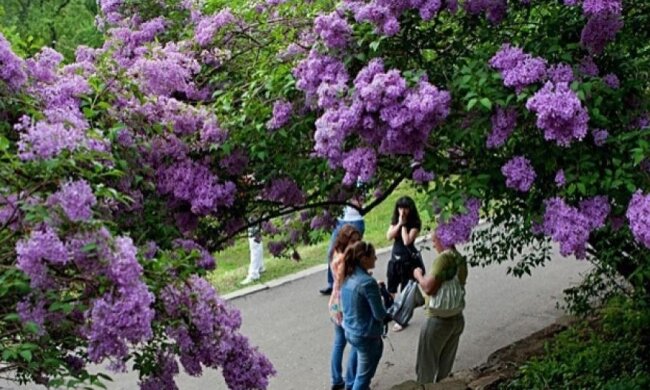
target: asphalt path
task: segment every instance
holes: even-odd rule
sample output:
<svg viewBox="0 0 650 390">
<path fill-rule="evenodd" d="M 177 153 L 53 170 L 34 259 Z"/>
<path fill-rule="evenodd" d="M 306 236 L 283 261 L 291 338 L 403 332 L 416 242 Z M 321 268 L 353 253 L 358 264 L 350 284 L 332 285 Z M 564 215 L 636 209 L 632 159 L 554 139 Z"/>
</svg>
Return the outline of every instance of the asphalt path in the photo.
<svg viewBox="0 0 650 390">
<path fill-rule="evenodd" d="M 325 285 L 326 275 L 323 267 L 317 267 L 265 286 L 256 286 L 230 296 L 229 302 L 241 311 L 243 319 L 242 332 L 270 358 L 278 373 L 271 379 L 269 390 L 329 389 L 329 360 L 333 331 L 327 310 L 328 297 L 319 294 L 317 290 Z M 587 262 L 561 257 L 557 253 L 545 267 L 534 270 L 532 275 L 520 279 L 506 274 L 507 264 L 470 268 L 467 283 L 465 318 L 466 326 L 461 338 L 454 370 L 469 368 L 483 363 L 491 353 L 548 325 L 564 313 L 557 306 L 562 303 L 562 290 L 577 283 L 590 267 Z M 398 333 L 389 332 L 377 373 L 373 381 L 372 389 L 383 390 L 410 379 L 414 379 L 415 355 L 420 326 L 423 322 L 423 310 L 417 309 L 409 327 Z M 177 382 L 181 390 L 216 390 L 227 389 L 219 372 L 206 370 L 203 376 L 196 378 L 180 373 Z M 113 374 L 114 382 L 108 385 L 108 390 L 125 390 L 138 389 L 135 373 Z M 378 279 L 385 278 L 389 252 L 379 253 L 374 275 Z M 423 250 L 424 263 L 430 266 L 435 253 Z M 5 382 L 0 384 L 0 388 L 39 388 L 26 386 L 12 387 Z"/>
</svg>

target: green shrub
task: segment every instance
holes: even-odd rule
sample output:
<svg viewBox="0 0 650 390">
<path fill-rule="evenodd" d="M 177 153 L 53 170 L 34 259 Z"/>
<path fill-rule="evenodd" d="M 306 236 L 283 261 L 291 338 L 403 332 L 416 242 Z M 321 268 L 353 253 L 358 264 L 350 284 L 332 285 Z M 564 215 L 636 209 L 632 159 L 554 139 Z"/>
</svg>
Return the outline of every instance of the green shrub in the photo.
<svg viewBox="0 0 650 390">
<path fill-rule="evenodd" d="M 561 333 L 548 345 L 545 356 L 533 359 L 521 367 L 516 377 L 501 388 L 514 389 L 637 389 L 650 388 L 650 374 L 648 370 L 648 342 L 650 323 L 650 311 L 647 306 L 642 306 L 627 299 L 618 297 L 609 301 L 602 310 L 597 320 L 585 321 Z"/>
</svg>

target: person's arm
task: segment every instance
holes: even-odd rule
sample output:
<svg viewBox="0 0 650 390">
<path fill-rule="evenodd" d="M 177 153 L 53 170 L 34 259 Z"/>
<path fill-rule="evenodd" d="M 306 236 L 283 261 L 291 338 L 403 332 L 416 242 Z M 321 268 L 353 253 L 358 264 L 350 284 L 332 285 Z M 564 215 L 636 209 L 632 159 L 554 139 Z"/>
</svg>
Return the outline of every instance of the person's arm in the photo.
<svg viewBox="0 0 650 390">
<path fill-rule="evenodd" d="M 342 254 L 335 250 L 332 256 L 331 268 L 334 281 L 337 285 L 339 282 L 339 275 L 340 269 L 342 265 L 342 258 L 343 258 Z"/>
<path fill-rule="evenodd" d="M 383 321 L 387 314 L 381 299 L 380 291 L 377 282 L 373 279 L 371 282 L 365 283 L 364 287 L 364 291 L 365 295 L 368 300 L 371 309 L 372 315 L 377 321 Z"/>
<path fill-rule="evenodd" d="M 422 269 L 418 267 L 414 271 L 414 277 L 419 284 L 422 289 L 427 295 L 432 296 L 436 294 L 442 283 L 439 279 L 432 275 L 422 275 Z"/>
<path fill-rule="evenodd" d="M 388 229 L 386 236 L 388 240 L 393 240 L 399 236 L 397 235 L 401 233 L 400 232 L 402 226 L 398 221 L 398 224 L 394 225 L 391 224 L 389 228 Z"/>
<path fill-rule="evenodd" d="M 419 229 L 417 228 L 413 228 L 409 230 L 406 226 L 402 226 L 400 229 L 400 233 L 402 238 L 402 240 L 405 246 L 411 245 L 415 240 L 417 237 L 419 233 Z"/>
</svg>

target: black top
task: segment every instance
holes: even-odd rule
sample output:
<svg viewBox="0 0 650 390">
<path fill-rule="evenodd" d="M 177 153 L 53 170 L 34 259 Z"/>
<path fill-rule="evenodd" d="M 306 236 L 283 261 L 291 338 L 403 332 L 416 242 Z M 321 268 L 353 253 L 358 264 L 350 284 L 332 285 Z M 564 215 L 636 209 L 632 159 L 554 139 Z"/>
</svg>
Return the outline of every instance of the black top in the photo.
<svg viewBox="0 0 650 390">
<path fill-rule="evenodd" d="M 401 227 L 397 236 L 394 240 L 392 251 L 393 256 L 397 256 L 401 257 L 410 255 L 410 253 L 417 251 L 415 247 L 414 242 L 408 245 L 408 249 L 404 244 L 401 233 Z M 407 232 L 414 228 L 420 229 L 420 226 L 417 225 L 413 226 L 405 225 L 407 228 Z"/>
</svg>

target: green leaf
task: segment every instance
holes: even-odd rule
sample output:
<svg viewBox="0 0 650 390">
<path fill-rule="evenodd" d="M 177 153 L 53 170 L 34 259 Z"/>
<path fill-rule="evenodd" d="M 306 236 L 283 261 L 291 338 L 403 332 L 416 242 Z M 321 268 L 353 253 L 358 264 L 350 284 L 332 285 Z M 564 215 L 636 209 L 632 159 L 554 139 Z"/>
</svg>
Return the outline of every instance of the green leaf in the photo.
<svg viewBox="0 0 650 390">
<path fill-rule="evenodd" d="M 31 351 L 27 350 L 23 350 L 19 352 L 20 356 L 26 361 L 30 363 L 32 359 L 32 355 Z"/>
<path fill-rule="evenodd" d="M 0 135 L 0 151 L 4 151 L 8 149 L 10 145 L 10 143 L 8 139 L 3 136 Z"/>
<path fill-rule="evenodd" d="M 476 98 L 471 98 L 467 105 L 467 111 L 469 111 L 475 106 L 478 101 Z"/>
<path fill-rule="evenodd" d="M 485 97 L 480 100 L 481 105 L 489 110 L 492 110 L 492 103 L 489 98 Z"/>
</svg>

